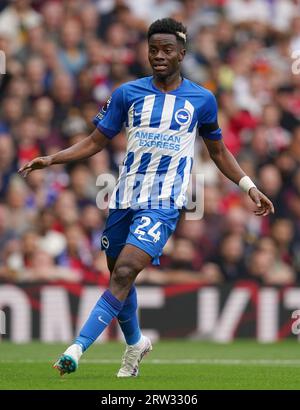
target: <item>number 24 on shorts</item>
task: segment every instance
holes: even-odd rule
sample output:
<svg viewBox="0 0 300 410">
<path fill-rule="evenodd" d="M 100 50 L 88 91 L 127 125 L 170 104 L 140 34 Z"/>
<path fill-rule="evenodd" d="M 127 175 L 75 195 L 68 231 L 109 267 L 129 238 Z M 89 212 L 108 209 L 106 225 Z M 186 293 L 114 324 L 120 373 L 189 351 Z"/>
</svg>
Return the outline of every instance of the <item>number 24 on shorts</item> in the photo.
<svg viewBox="0 0 300 410">
<path fill-rule="evenodd" d="M 162 224 L 161 222 L 158 222 L 153 225 L 153 227 L 147 231 L 147 229 L 145 230 L 151 223 L 151 219 L 149 217 L 143 216 L 141 219 L 141 224 L 137 226 L 137 227 L 134 232 L 134 233 L 139 235 L 139 239 L 145 240 L 144 236 L 146 234 L 153 238 L 153 242 L 155 242 L 159 241 L 161 234 L 160 230 L 158 230 L 159 228 Z"/>
</svg>

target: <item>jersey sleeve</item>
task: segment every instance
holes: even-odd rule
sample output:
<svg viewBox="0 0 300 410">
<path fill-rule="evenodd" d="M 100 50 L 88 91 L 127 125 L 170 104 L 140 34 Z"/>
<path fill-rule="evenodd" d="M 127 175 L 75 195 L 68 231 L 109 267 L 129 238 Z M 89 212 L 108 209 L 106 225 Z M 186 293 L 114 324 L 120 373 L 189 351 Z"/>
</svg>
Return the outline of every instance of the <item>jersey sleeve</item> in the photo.
<svg viewBox="0 0 300 410">
<path fill-rule="evenodd" d="M 222 133 L 220 128 L 218 124 L 217 115 L 218 108 L 215 96 L 210 92 L 209 92 L 205 103 L 203 108 L 200 113 L 198 121 L 199 127 L 198 131 L 200 135 L 204 138 L 212 140 L 218 140 L 222 139 Z"/>
<path fill-rule="evenodd" d="M 124 90 L 122 86 L 116 89 L 115 89 L 111 96 L 93 119 L 94 124 L 107 138 L 111 139 L 120 132 L 125 121 L 126 117 L 126 109 L 124 99 Z"/>
</svg>

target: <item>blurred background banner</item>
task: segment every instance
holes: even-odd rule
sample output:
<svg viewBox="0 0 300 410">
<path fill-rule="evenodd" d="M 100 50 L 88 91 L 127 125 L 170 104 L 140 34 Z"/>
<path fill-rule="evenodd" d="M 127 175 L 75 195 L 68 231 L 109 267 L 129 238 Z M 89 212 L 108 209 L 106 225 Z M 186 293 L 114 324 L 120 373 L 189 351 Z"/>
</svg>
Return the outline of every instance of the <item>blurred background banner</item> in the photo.
<svg viewBox="0 0 300 410">
<path fill-rule="evenodd" d="M 292 314 L 299 305 L 300 287 L 288 287 L 284 288 L 260 286 L 251 281 L 239 281 L 232 285 L 219 286 L 177 285 L 163 287 L 153 286 L 138 286 L 139 312 L 142 331 L 154 340 L 165 338 L 183 338 L 193 340 L 209 340 L 219 342 L 230 342 L 237 338 L 253 338 L 260 342 L 273 342 L 293 337 L 300 332 L 293 331 L 293 324 L 295 329 L 298 316 Z M 5 314 L 6 332 L 1 339 L 20 343 L 38 340 L 45 342 L 69 342 L 76 334 L 99 297 L 99 292 L 106 288 L 80 284 L 58 284 L 25 284 L 17 286 L 9 284 L 0 284 L 0 309 Z M 123 340 L 118 324 L 115 320 L 105 332 L 100 342 L 111 340 Z M 184 306 L 184 316 L 182 311 Z"/>
<path fill-rule="evenodd" d="M 170 16 L 182 21 L 188 28 L 187 53 L 181 70 L 184 76 L 210 89 L 217 97 L 220 123 L 225 142 L 247 174 L 274 203 L 276 213 L 260 219 L 253 214 L 254 205 L 244 193 L 217 170 L 200 137 L 196 142 L 191 192 L 196 192 L 197 174 L 204 175 L 203 219 L 189 221 L 183 213 L 175 233 L 166 245 L 159 268 L 149 267 L 140 274 L 137 281 L 143 302 L 146 290 L 155 292 L 141 311 L 142 326 L 157 337 L 183 336 L 224 339 L 247 336 L 267 341 L 291 336 L 290 319 L 293 310 L 300 309 L 300 272 L 300 0 L 292 0 L 70 0 L 60 1 L 0 0 L 0 55 L 5 57 L 5 74 L 0 74 L 0 275 L 1 285 L 0 309 L 7 312 L 7 339 L 24 342 L 33 338 L 60 340 L 72 338 L 80 320 L 108 282 L 109 276 L 104 253 L 100 251 L 100 241 L 108 210 L 97 205 L 101 175 L 116 177 L 126 149 L 126 137 L 123 131 L 100 153 L 84 161 L 33 172 L 25 180 L 16 173 L 18 169 L 36 156 L 50 154 L 83 139 L 93 130 L 92 119 L 106 102 L 115 88 L 126 82 L 152 74 L 147 59 L 147 28 L 154 19 Z M 64 313 L 67 327 L 62 330 L 56 320 Z M 190 312 L 186 322 L 180 312 L 182 306 Z M 116 337 L 114 328 L 106 337 Z M 160 324 L 153 329 L 154 318 Z M 240 288 L 241 281 L 250 284 Z"/>
</svg>

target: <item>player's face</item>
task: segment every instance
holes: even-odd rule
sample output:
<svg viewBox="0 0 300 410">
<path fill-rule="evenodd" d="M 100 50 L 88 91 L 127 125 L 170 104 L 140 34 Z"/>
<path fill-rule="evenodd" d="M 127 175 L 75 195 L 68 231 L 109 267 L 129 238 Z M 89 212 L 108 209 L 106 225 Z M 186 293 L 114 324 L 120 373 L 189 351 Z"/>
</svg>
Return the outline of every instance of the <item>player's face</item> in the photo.
<svg viewBox="0 0 300 410">
<path fill-rule="evenodd" d="M 185 54 L 185 50 L 183 46 L 177 39 L 175 35 L 171 34 L 153 34 L 149 40 L 149 45 L 148 56 L 150 64 L 153 70 L 153 74 L 157 77 L 161 78 L 165 78 L 179 71 L 180 67 L 180 64 L 183 59 Z"/>
</svg>

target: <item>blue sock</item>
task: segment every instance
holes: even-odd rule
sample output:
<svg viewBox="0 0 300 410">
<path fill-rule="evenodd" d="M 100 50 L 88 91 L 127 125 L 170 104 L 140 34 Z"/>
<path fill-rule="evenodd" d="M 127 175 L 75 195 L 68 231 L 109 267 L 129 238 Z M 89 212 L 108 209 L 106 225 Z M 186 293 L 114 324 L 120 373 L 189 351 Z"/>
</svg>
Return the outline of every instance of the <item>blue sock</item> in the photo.
<svg viewBox="0 0 300 410">
<path fill-rule="evenodd" d="M 105 329 L 107 327 L 114 317 L 116 317 L 123 308 L 124 303 L 115 298 L 109 290 L 106 290 L 99 299 L 95 306 L 91 312 L 89 317 L 84 325 L 81 330 L 79 336 L 75 339 L 75 343 L 80 345 L 84 351 L 92 344 Z"/>
<path fill-rule="evenodd" d="M 141 338 L 141 333 L 138 320 L 137 313 L 137 298 L 136 289 L 134 285 L 130 291 L 124 303 L 124 305 L 117 317 L 121 328 L 125 338 L 127 344 L 130 345 L 136 344 Z"/>
</svg>

